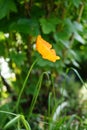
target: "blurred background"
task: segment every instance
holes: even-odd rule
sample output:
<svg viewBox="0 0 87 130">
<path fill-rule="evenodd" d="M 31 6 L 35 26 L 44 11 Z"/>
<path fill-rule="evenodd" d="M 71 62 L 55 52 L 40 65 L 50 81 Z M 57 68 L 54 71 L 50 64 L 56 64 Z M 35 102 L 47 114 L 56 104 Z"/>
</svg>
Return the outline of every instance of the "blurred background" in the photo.
<svg viewBox="0 0 87 130">
<path fill-rule="evenodd" d="M 87 130 L 87 88 L 86 90 L 87 82 L 86 84 L 87 78 L 87 0 L 0 0 L 0 110 L 3 111 L 18 113 L 22 113 L 30 124 L 32 130 Z M 35 48 L 36 44 L 36 39 L 38 35 L 42 36 L 44 40 L 48 41 L 52 45 L 60 59 L 54 63 L 44 59 L 38 53 Z M 37 83 L 40 77 L 43 72 L 48 72 L 49 78 L 45 75 L 44 75 L 39 93 L 34 106 L 33 111 L 31 118 L 27 118 L 30 116 L 28 114 L 30 105 L 32 101 Z M 32 64 L 39 56 L 39 59 L 33 68 L 29 77 L 25 88 L 21 96 L 18 111 L 14 110 L 15 105 L 17 102 L 19 94 L 21 90 L 27 74 Z M 6 123 L 13 119 L 13 116 L 8 114 L 0 113 L 0 129 L 2 130 Z M 17 130 L 17 122 L 9 126 L 8 130 Z M 19 125 L 23 128 L 22 124 Z"/>
</svg>

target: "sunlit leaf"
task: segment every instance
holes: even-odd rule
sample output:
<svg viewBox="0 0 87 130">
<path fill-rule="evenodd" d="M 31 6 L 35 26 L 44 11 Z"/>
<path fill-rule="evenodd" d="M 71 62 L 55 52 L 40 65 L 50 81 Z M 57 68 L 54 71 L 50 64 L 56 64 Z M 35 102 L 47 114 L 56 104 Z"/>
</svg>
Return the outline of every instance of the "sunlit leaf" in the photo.
<svg viewBox="0 0 87 130">
<path fill-rule="evenodd" d="M 75 39 L 80 42 L 80 43 L 85 44 L 85 42 L 83 38 L 81 37 L 82 36 L 77 33 L 75 33 Z"/>
</svg>

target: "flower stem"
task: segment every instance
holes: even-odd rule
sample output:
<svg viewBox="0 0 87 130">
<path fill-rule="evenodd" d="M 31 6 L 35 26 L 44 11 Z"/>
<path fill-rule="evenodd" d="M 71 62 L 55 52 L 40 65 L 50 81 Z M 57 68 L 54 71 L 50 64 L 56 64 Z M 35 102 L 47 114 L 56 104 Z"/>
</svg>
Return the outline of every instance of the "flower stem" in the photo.
<svg viewBox="0 0 87 130">
<path fill-rule="evenodd" d="M 27 81 L 32 70 L 34 66 L 38 59 L 36 59 L 31 66 L 28 72 L 24 82 L 21 90 L 19 94 L 18 99 L 16 105 L 16 107 L 15 107 L 17 110 L 18 112 L 18 110 L 20 99 L 24 90 L 26 86 Z"/>
</svg>

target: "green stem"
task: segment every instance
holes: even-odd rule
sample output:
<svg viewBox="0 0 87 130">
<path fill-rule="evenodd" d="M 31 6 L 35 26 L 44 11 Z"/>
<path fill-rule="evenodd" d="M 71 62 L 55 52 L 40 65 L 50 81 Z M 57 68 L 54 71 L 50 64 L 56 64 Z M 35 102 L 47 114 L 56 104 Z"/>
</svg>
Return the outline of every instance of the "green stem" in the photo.
<svg viewBox="0 0 87 130">
<path fill-rule="evenodd" d="M 87 90 L 87 85 L 86 87 L 85 83 L 79 74 L 77 70 L 71 67 L 70 69 L 72 69 L 76 74 L 80 80 L 81 82 L 85 87 Z"/>
<path fill-rule="evenodd" d="M 43 72 L 41 75 L 37 84 L 36 87 L 33 98 L 31 104 L 29 111 L 29 115 L 28 113 L 29 117 L 29 119 L 31 115 L 36 102 L 37 98 L 38 97 L 41 86 L 44 74 L 48 75 L 46 76 L 49 77 L 48 73 L 47 72 Z"/>
<path fill-rule="evenodd" d="M 21 116 L 21 120 L 23 123 L 26 129 L 27 130 L 31 130 L 29 123 L 26 121 L 24 116 L 22 114 Z"/>
<path fill-rule="evenodd" d="M 24 90 L 25 87 L 30 74 L 34 66 L 38 59 L 36 59 L 31 66 L 28 72 L 24 82 L 21 90 L 19 94 L 18 99 L 16 105 L 16 107 L 14 107 L 18 110 L 20 99 Z"/>
<path fill-rule="evenodd" d="M 9 115 L 17 116 L 18 114 L 13 113 L 5 111 L 0 110 L 0 113 L 11 114 Z"/>
</svg>

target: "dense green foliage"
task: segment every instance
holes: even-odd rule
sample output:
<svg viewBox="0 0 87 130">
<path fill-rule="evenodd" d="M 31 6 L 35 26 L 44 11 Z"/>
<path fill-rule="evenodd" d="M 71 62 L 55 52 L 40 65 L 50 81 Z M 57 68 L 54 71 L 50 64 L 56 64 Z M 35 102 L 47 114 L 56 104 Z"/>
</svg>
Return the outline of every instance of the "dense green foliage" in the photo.
<svg viewBox="0 0 87 130">
<path fill-rule="evenodd" d="M 87 0 L 0 0 L 0 129 L 17 130 L 22 130 L 22 128 L 28 130 L 32 129 L 33 130 L 83 130 L 87 129 L 87 110 L 86 112 L 87 104 L 86 106 L 87 97 L 85 96 L 87 91 L 85 88 L 86 84 L 82 87 L 83 81 L 81 77 L 86 81 L 87 75 L 87 12 Z M 36 39 L 39 34 L 47 41 L 51 43 L 56 52 L 60 57 L 60 59 L 54 63 L 44 59 L 38 53 L 35 48 Z M 39 57 L 38 61 L 35 60 Z M 6 64 L 6 66 L 3 65 Z"/>
</svg>

